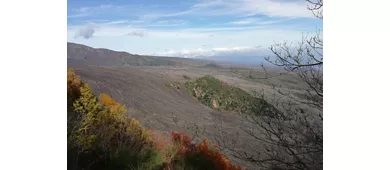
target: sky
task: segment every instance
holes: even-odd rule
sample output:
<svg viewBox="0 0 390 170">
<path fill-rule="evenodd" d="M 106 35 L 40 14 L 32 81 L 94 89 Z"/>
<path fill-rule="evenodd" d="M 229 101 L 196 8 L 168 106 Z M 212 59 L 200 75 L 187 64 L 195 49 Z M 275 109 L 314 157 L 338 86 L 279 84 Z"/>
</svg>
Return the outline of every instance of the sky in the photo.
<svg viewBox="0 0 390 170">
<path fill-rule="evenodd" d="M 124 0 L 68 0 L 67 33 L 67 41 L 83 44 L 97 48 L 106 48 L 119 51 L 125 51 L 133 54 L 167 56 L 194 58 L 202 58 L 235 60 L 239 59 L 251 62 L 252 58 L 270 54 L 268 47 L 276 42 L 301 40 L 303 35 L 313 33 L 318 29 L 322 29 L 322 20 L 316 19 L 307 8 L 309 4 L 304 0 L 188 0 L 184 1 L 176 0 L 144 0 L 140 1 Z"/>
</svg>

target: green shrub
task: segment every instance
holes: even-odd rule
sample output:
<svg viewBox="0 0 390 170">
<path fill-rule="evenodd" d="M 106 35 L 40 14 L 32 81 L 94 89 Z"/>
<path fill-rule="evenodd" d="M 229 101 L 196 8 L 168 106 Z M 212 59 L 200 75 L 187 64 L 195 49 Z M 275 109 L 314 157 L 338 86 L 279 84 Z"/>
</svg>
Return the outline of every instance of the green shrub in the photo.
<svg viewBox="0 0 390 170">
<path fill-rule="evenodd" d="M 189 76 L 185 75 L 183 75 L 183 78 L 187 80 L 190 80 L 191 78 Z"/>
<path fill-rule="evenodd" d="M 253 96 L 241 89 L 233 86 L 228 85 L 228 84 L 208 75 L 200 78 L 193 81 L 187 81 L 185 84 L 186 89 L 189 93 L 191 95 L 197 98 L 200 102 L 209 107 L 215 110 L 220 111 L 235 111 L 245 113 L 255 113 L 257 114 L 273 112 L 271 113 L 278 112 L 273 106 L 269 104 L 264 100 Z"/>
<path fill-rule="evenodd" d="M 181 84 L 178 82 L 173 82 L 165 84 L 166 87 L 170 88 L 174 88 L 179 90 L 181 88 Z"/>
</svg>

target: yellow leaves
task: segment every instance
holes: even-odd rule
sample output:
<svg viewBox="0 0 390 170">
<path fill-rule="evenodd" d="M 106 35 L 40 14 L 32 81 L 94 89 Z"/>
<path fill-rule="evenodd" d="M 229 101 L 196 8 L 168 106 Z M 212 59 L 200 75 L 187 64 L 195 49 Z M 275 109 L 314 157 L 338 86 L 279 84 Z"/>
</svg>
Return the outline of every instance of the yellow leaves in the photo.
<svg viewBox="0 0 390 170">
<path fill-rule="evenodd" d="M 99 111 L 100 109 L 101 111 L 101 106 L 97 101 L 96 97 L 93 94 L 92 90 L 86 85 L 82 86 L 84 87 L 80 87 L 79 92 L 80 90 L 80 95 L 78 99 L 74 102 L 73 106 L 76 112 L 83 113 L 81 114 L 86 114 L 90 117 L 92 117 L 96 116 Z"/>
<path fill-rule="evenodd" d="M 146 142 L 148 142 L 146 143 L 152 142 L 150 135 L 146 129 L 141 127 L 140 126 L 141 131 L 140 135 L 141 139 L 142 139 Z"/>
<path fill-rule="evenodd" d="M 146 143 L 147 143 L 151 142 L 151 138 L 149 133 L 145 128 L 141 127 L 139 121 L 135 119 L 131 118 L 127 118 L 126 125 L 125 123 L 126 129 L 126 133 L 129 134 L 135 135 L 135 136 L 138 140 L 143 141 Z"/>
<path fill-rule="evenodd" d="M 131 118 L 131 122 L 130 120 L 131 124 L 130 122 L 131 127 L 137 127 L 135 128 L 139 127 L 139 121 L 135 119 Z"/>
<path fill-rule="evenodd" d="M 69 89 L 69 85 L 80 85 L 81 83 L 81 81 L 79 77 L 75 74 L 74 69 L 68 69 L 67 74 L 67 79 L 68 87 Z"/>
<path fill-rule="evenodd" d="M 92 89 L 88 87 L 88 85 L 83 83 L 80 78 L 76 75 L 72 69 L 68 69 L 68 94 L 71 93 L 70 97 L 75 97 L 73 103 L 73 110 L 76 112 L 81 114 L 81 120 L 80 125 L 73 136 L 76 140 L 78 146 L 83 150 L 100 149 L 108 151 L 111 150 L 115 150 L 122 146 L 135 146 L 135 143 L 143 145 L 151 142 L 149 135 L 145 129 L 141 127 L 139 121 L 126 116 L 126 108 L 106 94 L 101 94 L 98 101 L 93 93 Z"/>
</svg>

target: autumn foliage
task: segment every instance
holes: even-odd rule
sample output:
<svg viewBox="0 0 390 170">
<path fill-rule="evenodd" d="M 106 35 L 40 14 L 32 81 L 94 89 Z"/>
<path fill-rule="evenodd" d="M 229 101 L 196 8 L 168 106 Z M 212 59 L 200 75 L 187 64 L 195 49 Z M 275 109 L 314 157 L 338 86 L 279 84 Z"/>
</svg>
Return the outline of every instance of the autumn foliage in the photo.
<svg viewBox="0 0 390 170">
<path fill-rule="evenodd" d="M 199 169 L 203 169 L 205 170 L 209 169 L 222 170 L 241 170 L 240 166 L 231 164 L 227 158 L 220 152 L 216 149 L 212 147 L 210 142 L 205 139 L 203 139 L 202 143 L 198 144 L 192 143 L 191 138 L 186 135 L 172 131 L 171 135 L 173 141 L 175 145 L 180 146 L 180 150 L 177 153 L 177 157 L 183 156 L 186 161 L 186 164 L 188 164 Z"/>
<path fill-rule="evenodd" d="M 86 85 L 81 81 L 80 77 L 76 75 L 73 69 L 68 69 L 67 74 L 67 91 L 68 105 L 74 104 L 72 102 L 76 99 L 81 95 L 80 92 L 80 88 Z"/>
<path fill-rule="evenodd" d="M 100 94 L 100 100 L 96 98 L 91 89 L 75 74 L 73 70 L 68 70 L 68 79 L 67 83 L 68 97 L 68 163 L 69 169 L 124 169 L 130 166 L 139 166 L 151 157 L 156 157 L 156 153 L 153 153 L 152 142 L 145 129 L 141 127 L 138 121 L 126 116 L 126 108 L 112 99 L 112 98 L 105 94 Z"/>
<path fill-rule="evenodd" d="M 194 144 L 188 136 L 174 132 L 169 136 L 153 130 L 147 130 L 140 125 L 139 121 L 126 115 L 126 108 L 106 94 L 102 94 L 97 98 L 87 84 L 83 83 L 73 70 L 69 68 L 67 79 L 68 109 L 68 169 L 81 170 L 118 169 L 141 169 L 149 170 L 172 169 L 179 170 L 183 169 L 216 170 L 233 170 L 240 169 L 240 167 L 232 165 L 221 153 L 210 147 L 210 143 L 205 140 L 199 144 Z"/>
</svg>

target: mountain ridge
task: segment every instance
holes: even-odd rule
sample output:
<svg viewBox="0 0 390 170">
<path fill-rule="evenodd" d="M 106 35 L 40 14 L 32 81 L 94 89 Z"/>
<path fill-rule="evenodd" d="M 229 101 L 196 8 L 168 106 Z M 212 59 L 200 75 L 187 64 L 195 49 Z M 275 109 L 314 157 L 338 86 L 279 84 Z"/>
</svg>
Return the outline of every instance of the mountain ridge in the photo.
<svg viewBox="0 0 390 170">
<path fill-rule="evenodd" d="M 67 56 L 68 62 L 73 63 L 87 63 L 88 65 L 109 66 L 185 66 L 189 65 L 194 66 L 200 66 L 212 63 L 213 61 L 202 59 L 196 59 L 173 57 L 155 56 L 132 54 L 127 52 L 121 51 L 116 51 L 104 48 L 96 48 L 90 47 L 86 45 L 69 42 L 67 42 Z"/>
</svg>

